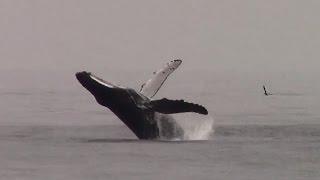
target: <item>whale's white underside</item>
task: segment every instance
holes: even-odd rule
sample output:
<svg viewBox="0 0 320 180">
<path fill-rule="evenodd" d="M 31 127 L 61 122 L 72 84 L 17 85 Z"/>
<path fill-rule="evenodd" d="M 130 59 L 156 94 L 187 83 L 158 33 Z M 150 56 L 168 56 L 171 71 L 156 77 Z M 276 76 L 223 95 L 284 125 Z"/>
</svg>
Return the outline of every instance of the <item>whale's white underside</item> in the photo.
<svg viewBox="0 0 320 180">
<path fill-rule="evenodd" d="M 140 93 L 149 98 L 151 98 L 156 95 L 156 94 L 159 90 L 163 84 L 166 80 L 168 76 L 178 68 L 182 62 L 181 60 L 175 60 L 168 62 L 166 65 L 157 71 L 153 73 L 153 77 L 146 82 L 141 87 Z"/>
<path fill-rule="evenodd" d="M 98 78 L 92 75 L 90 75 L 90 79 L 91 78 L 100 84 L 110 88 L 114 88 L 114 86 L 105 82 Z"/>
</svg>

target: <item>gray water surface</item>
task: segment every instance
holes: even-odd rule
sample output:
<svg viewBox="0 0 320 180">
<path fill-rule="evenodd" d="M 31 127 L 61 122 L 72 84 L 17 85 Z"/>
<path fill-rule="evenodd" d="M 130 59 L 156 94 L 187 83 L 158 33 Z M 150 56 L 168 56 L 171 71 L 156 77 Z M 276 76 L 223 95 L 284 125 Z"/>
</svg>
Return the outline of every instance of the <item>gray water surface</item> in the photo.
<svg viewBox="0 0 320 180">
<path fill-rule="evenodd" d="M 212 140 L 204 141 L 178 141 L 174 142 L 162 141 L 143 141 L 135 139 L 124 126 L 108 125 L 104 126 L 0 126 L 0 179 L 70 179 L 191 179 L 237 179 L 241 180 L 272 179 L 319 179 L 320 175 L 319 169 L 320 165 L 320 126 L 311 126 L 307 125 L 295 126 L 222 126 L 216 127 L 216 131 Z"/>
<path fill-rule="evenodd" d="M 168 93 L 187 99 L 192 102 L 199 102 L 207 106 L 215 120 L 215 131 L 208 140 L 192 141 L 140 141 L 107 109 L 98 105 L 90 94 L 80 88 L 73 91 L 33 89 L 25 90 L 14 90 L 2 89 L 0 96 L 1 100 L 0 149 L 0 179 L 8 180 L 12 179 L 35 180 L 50 179 L 54 180 L 121 179 L 178 179 L 185 180 L 189 179 L 242 180 L 268 180 L 272 179 L 281 180 L 318 180 L 320 176 L 320 126 L 318 122 L 318 112 L 308 105 L 316 101 L 308 95 L 263 97 L 259 92 L 250 95 L 245 93 L 240 95 L 239 91 L 220 94 L 221 88 L 210 94 L 211 88 L 207 89 L 199 95 L 196 90 L 188 89 L 185 94 Z M 199 118 L 185 121 L 195 125 L 202 122 Z"/>
</svg>

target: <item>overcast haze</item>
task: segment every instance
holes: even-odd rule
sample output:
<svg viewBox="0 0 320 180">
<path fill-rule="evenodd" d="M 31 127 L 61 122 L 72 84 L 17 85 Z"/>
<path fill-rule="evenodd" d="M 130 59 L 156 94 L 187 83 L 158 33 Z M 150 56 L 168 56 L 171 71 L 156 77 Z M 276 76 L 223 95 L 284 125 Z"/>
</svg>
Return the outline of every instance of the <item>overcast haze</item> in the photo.
<svg viewBox="0 0 320 180">
<path fill-rule="evenodd" d="M 61 1 L 20 1 L 0 0 L 0 60 L 1 80 L 7 84 L 11 79 L 21 83 L 31 82 L 29 78 L 47 71 L 46 78 L 51 81 L 62 76 L 61 81 L 72 82 L 66 79 L 76 71 L 84 69 L 100 73 L 105 76 L 115 77 L 111 71 L 121 72 L 147 70 L 152 71 L 167 61 L 176 58 L 184 59 L 184 70 L 205 71 L 215 73 L 220 72 L 221 78 L 232 76 L 231 72 L 245 73 L 250 72 L 253 76 L 265 77 L 286 75 L 306 78 L 319 75 L 318 70 L 320 53 L 319 49 L 320 45 L 319 1 L 282 0 L 256 1 L 251 0 L 233 1 L 118 1 L 81 1 L 77 0 Z M 63 73 L 58 75 L 53 73 Z"/>
<path fill-rule="evenodd" d="M 229 1 L 87 1 L 72 0 L 54 1 L 22 1 L 0 0 L 0 90 L 5 91 L 22 91 L 26 89 L 54 90 L 82 93 L 89 100 L 93 100 L 75 79 L 74 72 L 88 70 L 109 81 L 136 89 L 151 76 L 152 72 L 171 59 L 183 58 L 183 65 L 169 79 L 156 97 L 183 98 L 203 104 L 213 111 L 221 123 L 223 119 L 220 115 L 242 113 L 255 113 L 260 112 L 273 114 L 280 113 L 284 119 L 291 119 L 286 112 L 279 109 L 278 104 L 304 107 L 303 113 L 310 114 L 303 121 L 319 122 L 318 101 L 320 88 L 318 81 L 319 74 L 320 40 L 320 1 L 282 0 L 259 1 L 255 0 Z M 262 84 L 266 84 L 269 90 L 276 93 L 293 93 L 304 97 L 293 97 L 274 103 L 276 107 L 265 102 L 261 97 Z M 238 118 L 231 118 L 229 116 L 224 119 L 240 122 Z M 204 94 L 203 97 L 192 94 Z M 98 108 L 95 103 L 91 108 Z M 248 120 L 247 115 L 242 120 Z M 278 122 L 278 115 L 274 121 Z"/>
</svg>

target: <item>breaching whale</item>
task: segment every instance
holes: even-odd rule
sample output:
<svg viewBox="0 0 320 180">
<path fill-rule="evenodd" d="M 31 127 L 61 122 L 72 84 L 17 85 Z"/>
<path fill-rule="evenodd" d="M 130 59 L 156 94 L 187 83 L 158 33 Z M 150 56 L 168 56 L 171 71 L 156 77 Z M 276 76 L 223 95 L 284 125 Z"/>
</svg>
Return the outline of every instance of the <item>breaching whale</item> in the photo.
<svg viewBox="0 0 320 180">
<path fill-rule="evenodd" d="M 96 76 L 92 73 L 84 71 L 76 73 L 76 77 L 83 87 L 87 89 L 95 98 L 99 104 L 108 108 L 140 139 L 157 139 L 162 137 L 169 138 L 177 138 L 183 136 L 183 130 L 174 120 L 169 114 L 191 112 L 207 115 L 208 113 L 205 107 L 197 104 L 186 102 L 183 100 L 170 100 L 165 98 L 158 100 L 152 100 L 151 98 L 156 94 L 167 78 L 182 62 L 181 60 L 173 60 L 168 63 L 161 69 L 153 73 L 153 77 L 143 84 L 139 92 L 135 91 L 134 89 L 121 87 L 110 83 Z"/>
</svg>

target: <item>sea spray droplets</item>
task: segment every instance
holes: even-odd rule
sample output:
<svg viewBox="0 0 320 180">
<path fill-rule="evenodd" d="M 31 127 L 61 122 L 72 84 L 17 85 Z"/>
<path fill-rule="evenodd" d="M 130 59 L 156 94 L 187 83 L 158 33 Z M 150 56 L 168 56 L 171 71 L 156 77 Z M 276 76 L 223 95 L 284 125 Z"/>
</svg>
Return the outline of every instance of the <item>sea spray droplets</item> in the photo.
<svg viewBox="0 0 320 180">
<path fill-rule="evenodd" d="M 165 115 L 160 113 L 156 113 L 156 120 L 159 128 L 160 138 L 162 140 L 209 140 L 214 131 L 213 124 L 214 126 L 214 121 L 213 117 L 209 115 L 205 116 L 192 113 L 175 114 L 171 116 Z"/>
<path fill-rule="evenodd" d="M 213 126 L 214 122 L 213 118 L 210 116 L 211 117 L 205 120 L 201 120 L 201 122 L 196 123 L 192 123 L 192 127 L 191 125 L 189 128 L 185 129 L 184 139 L 187 140 L 209 140 L 214 131 L 214 130 Z"/>
<path fill-rule="evenodd" d="M 214 121 L 213 117 L 209 115 L 205 116 L 196 114 L 188 113 L 184 113 L 186 114 L 179 114 L 174 116 L 176 120 L 183 129 L 184 131 L 184 135 L 183 139 L 186 140 L 209 140 L 214 131 Z"/>
</svg>

